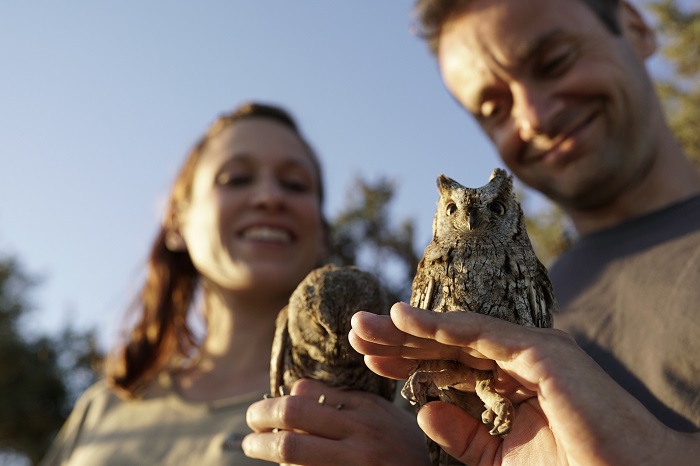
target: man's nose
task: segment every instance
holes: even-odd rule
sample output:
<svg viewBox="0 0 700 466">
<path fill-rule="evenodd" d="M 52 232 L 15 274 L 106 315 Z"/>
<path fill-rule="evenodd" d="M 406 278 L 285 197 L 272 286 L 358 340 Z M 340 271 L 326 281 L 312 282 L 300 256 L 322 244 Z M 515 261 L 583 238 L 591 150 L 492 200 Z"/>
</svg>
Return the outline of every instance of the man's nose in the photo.
<svg viewBox="0 0 700 466">
<path fill-rule="evenodd" d="M 561 102 L 552 95 L 546 88 L 522 85 L 517 85 L 512 89 L 513 97 L 513 117 L 515 121 L 520 138 L 526 142 L 531 142 L 536 136 L 553 136 L 555 131 L 556 123 L 555 119 L 561 105 Z"/>
</svg>

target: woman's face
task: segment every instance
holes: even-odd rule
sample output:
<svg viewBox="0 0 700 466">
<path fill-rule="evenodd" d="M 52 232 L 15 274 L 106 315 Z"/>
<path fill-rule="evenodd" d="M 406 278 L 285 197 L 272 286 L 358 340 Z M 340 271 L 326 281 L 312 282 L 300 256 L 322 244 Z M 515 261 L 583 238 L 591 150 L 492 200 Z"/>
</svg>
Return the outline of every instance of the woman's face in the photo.
<svg viewBox="0 0 700 466">
<path fill-rule="evenodd" d="M 307 149 L 293 131 L 272 119 L 252 118 L 233 123 L 208 141 L 195 170 L 190 201 L 179 216 L 180 231 L 193 262 L 205 281 L 233 291 L 289 294 L 325 254 L 325 234 L 322 222 L 318 176 Z"/>
</svg>

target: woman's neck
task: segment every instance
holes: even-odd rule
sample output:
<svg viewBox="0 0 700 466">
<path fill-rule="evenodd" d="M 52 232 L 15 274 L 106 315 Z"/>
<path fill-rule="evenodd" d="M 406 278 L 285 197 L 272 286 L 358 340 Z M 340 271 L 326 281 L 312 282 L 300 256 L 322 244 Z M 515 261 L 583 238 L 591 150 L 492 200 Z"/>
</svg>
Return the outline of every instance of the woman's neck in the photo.
<svg viewBox="0 0 700 466">
<path fill-rule="evenodd" d="M 275 298 L 248 297 L 206 287 L 204 299 L 207 333 L 200 348 L 200 356 L 194 366 L 176 375 L 176 382 L 179 386 L 182 396 L 188 400 L 205 402 L 257 391 L 264 392 L 269 390 L 269 368 L 271 347 L 275 328 L 275 320 L 279 311 L 286 303 L 286 299 Z"/>
</svg>

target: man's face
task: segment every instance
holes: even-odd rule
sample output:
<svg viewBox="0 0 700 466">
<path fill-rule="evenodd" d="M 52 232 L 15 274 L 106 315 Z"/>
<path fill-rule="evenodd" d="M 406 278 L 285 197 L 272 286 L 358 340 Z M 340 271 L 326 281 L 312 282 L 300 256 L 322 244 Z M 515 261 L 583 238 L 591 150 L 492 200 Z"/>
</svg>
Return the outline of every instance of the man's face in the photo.
<svg viewBox="0 0 700 466">
<path fill-rule="evenodd" d="M 650 31 L 629 26 L 646 26 L 633 11 L 624 6 L 619 9 L 624 33 L 619 37 L 610 32 L 588 6 L 580 0 L 474 0 L 463 13 L 448 22 L 441 35 L 438 59 L 442 75 L 448 90 L 477 120 L 496 146 L 504 162 L 522 181 L 560 203 L 566 208 L 587 209 L 601 206 L 612 200 L 637 179 L 641 178 L 651 165 L 657 143 L 653 130 L 659 119 L 653 98 L 653 89 L 644 68 L 644 59 L 652 52 L 638 34 Z"/>
</svg>

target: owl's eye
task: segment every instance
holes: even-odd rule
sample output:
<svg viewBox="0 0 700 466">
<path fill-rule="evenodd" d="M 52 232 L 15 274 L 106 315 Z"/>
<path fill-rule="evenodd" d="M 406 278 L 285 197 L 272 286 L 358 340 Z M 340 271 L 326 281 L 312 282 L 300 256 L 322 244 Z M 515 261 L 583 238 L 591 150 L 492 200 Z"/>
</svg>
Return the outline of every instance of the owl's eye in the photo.
<svg viewBox="0 0 700 466">
<path fill-rule="evenodd" d="M 504 215 L 506 211 L 505 207 L 502 203 L 498 201 L 494 201 L 488 205 L 489 210 L 490 210 L 498 215 Z"/>
<path fill-rule="evenodd" d="M 446 210 L 446 214 L 449 216 L 453 215 L 457 210 L 457 208 L 456 204 L 452 203 L 451 203 L 447 205 Z"/>
</svg>

